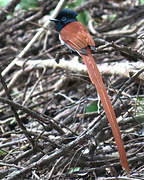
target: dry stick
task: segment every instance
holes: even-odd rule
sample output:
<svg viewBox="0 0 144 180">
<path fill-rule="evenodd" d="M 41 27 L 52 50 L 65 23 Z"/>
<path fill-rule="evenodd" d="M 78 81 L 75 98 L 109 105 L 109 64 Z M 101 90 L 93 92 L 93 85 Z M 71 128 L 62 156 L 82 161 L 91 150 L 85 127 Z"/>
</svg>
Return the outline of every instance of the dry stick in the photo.
<svg viewBox="0 0 144 180">
<path fill-rule="evenodd" d="M 68 152 L 77 145 L 82 143 L 86 141 L 94 135 L 99 128 L 101 131 L 102 126 L 102 122 L 98 120 L 100 120 L 100 118 L 98 118 L 97 121 L 97 123 L 94 124 L 85 131 L 82 135 L 78 137 L 73 141 L 66 145 L 62 148 L 56 151 L 50 155 L 48 156 L 44 156 L 43 158 L 36 162 L 30 165 L 23 169 L 18 171 L 14 174 L 12 175 L 11 173 L 7 179 L 8 180 L 13 180 L 17 178 L 19 178 L 26 173 L 30 172 L 32 168 L 42 167 L 42 166 L 47 164 L 51 162 L 53 161 L 51 160 L 55 160 L 59 158 Z M 144 71 L 144 68 L 133 75 L 127 82 L 126 80 L 126 82 L 122 87 L 113 102 L 114 103 L 117 99 L 122 91 L 138 76 Z M 0 101 L 7 103 L 8 103 L 8 100 L 4 100 L 6 99 L 0 97 Z M 18 107 L 20 108 L 21 106 L 19 105 Z M 11 101 L 10 103 L 12 103 Z M 102 114 L 104 114 L 103 112 Z"/>
<path fill-rule="evenodd" d="M 126 90 L 124 89 L 128 87 L 128 85 L 129 85 L 142 73 L 144 72 L 144 68 L 141 69 L 136 73 L 128 80 L 124 83 L 124 84 L 120 89 L 117 94 L 117 95 L 113 101 L 112 102 L 113 105 L 117 100 L 122 92 L 122 91 Z"/>
<path fill-rule="evenodd" d="M 38 120 L 43 122 L 47 124 L 49 124 L 58 132 L 62 135 L 65 134 L 63 130 L 53 121 L 51 121 L 49 117 L 47 118 L 42 116 L 38 113 L 29 109 L 30 108 L 27 108 L 17 103 L 15 103 L 12 101 L 5 98 L 0 97 L 0 101 L 4 103 L 6 103 L 14 107 L 16 108 L 14 109 L 18 109 L 23 111 L 28 114 L 32 117 L 38 119 Z"/>
<path fill-rule="evenodd" d="M 64 155 L 65 155 L 71 151 L 71 149 L 72 149 L 81 142 L 84 141 L 86 141 L 88 137 L 88 135 L 88 134 L 81 137 L 79 137 L 75 140 L 67 145 L 66 145 L 62 148 L 49 155 L 45 156 L 38 161 L 33 163 L 25 168 L 21 169 L 23 170 L 18 171 L 13 174 L 10 174 L 7 178 L 7 180 L 13 180 L 19 178 L 20 178 L 20 176 L 25 174 L 26 173 L 30 172 L 32 168 L 41 167 L 45 165 L 47 165 L 51 162 L 63 156 Z M 90 136 L 89 137 L 90 139 Z"/>
<path fill-rule="evenodd" d="M 144 60 L 144 55 L 143 54 L 138 52 L 137 50 L 127 47 L 123 45 L 121 45 L 121 46 L 116 44 L 113 42 L 111 43 L 112 47 L 121 52 L 123 52 L 127 53 L 128 56 L 131 57 L 138 59 Z"/>
<path fill-rule="evenodd" d="M 11 109 L 19 126 L 22 130 L 25 135 L 28 139 L 33 147 L 34 149 L 35 145 L 35 142 L 34 141 L 29 134 L 26 129 L 21 120 L 22 119 L 20 119 L 15 107 L 11 105 L 10 104 L 11 108 Z M 0 80 L 3 87 L 9 100 L 13 101 L 12 100 L 12 98 L 9 93 L 8 90 L 7 86 L 0 72 Z"/>
<path fill-rule="evenodd" d="M 125 82 L 118 92 L 115 98 L 114 100 L 113 98 L 112 105 L 114 105 L 119 98 L 119 97 L 123 90 L 124 92 L 125 88 L 126 88 L 140 75 L 143 71 L 144 73 L 144 68 L 141 69 L 136 73 L 129 79 Z M 101 114 L 97 119 L 97 120 L 93 122 L 93 123 L 87 130 L 92 128 L 93 126 L 95 129 L 95 125 L 96 125 L 98 121 L 100 121 L 103 116 L 104 116 L 104 112 L 102 113 Z M 104 121 L 101 121 L 101 123 L 104 123 Z"/>
<path fill-rule="evenodd" d="M 50 180 L 51 179 L 55 169 L 59 163 L 63 160 L 63 157 L 61 157 L 57 160 L 56 161 L 48 175 L 47 179 Z"/>
<path fill-rule="evenodd" d="M 27 140 L 27 138 L 22 138 L 24 139 L 15 140 L 11 142 L 7 142 L 3 144 L 0 145 L 0 149 L 13 146 L 14 145 L 16 145 L 22 143 L 22 142 Z"/>
<path fill-rule="evenodd" d="M 1 74 L 3 75 L 1 76 L 5 76 L 14 65 L 15 65 L 16 61 L 17 61 L 25 55 L 25 54 L 30 48 L 39 37 L 45 30 L 45 28 L 47 28 L 50 22 L 49 19 L 43 26 L 35 35 L 33 38 L 27 45 L 14 60 L 3 70 Z M 65 1 L 66 0 L 60 0 L 60 1 L 54 11 L 52 15 L 51 14 L 51 18 L 55 18 L 61 9 Z"/>
<path fill-rule="evenodd" d="M 26 103 L 30 98 L 35 89 L 39 83 L 42 79 L 42 78 L 46 71 L 46 69 L 44 66 L 43 71 L 41 75 L 38 79 L 36 83 L 34 85 L 32 89 L 26 97 L 23 102 L 22 105 L 25 105 Z"/>
<path fill-rule="evenodd" d="M 22 169 L 23 168 L 14 164 L 11 164 L 0 162 L 0 166 L 13 167 L 18 169 Z"/>
<path fill-rule="evenodd" d="M 21 178 L 19 177 L 23 175 L 26 173 L 30 172 L 32 168 L 42 167 L 42 166 L 47 164 L 53 160 L 60 158 L 63 155 L 67 153 L 65 152 L 68 152 L 78 144 L 83 142 L 90 138 L 94 133 L 95 130 L 102 127 L 100 127 L 100 122 L 97 123 L 97 125 L 96 123 L 92 129 L 89 128 L 89 131 L 85 131 L 85 133 L 82 133 L 84 134 L 80 136 L 75 140 L 62 148 L 58 150 L 52 154 L 48 156 L 44 157 L 38 161 L 34 163 L 19 171 L 18 171 L 14 174 L 12 175 L 11 173 L 10 176 L 6 179 L 9 180 L 13 180 L 17 178 Z M 144 71 L 144 67 L 143 69 L 139 71 L 131 78 L 124 84 L 120 91 L 125 89 L 126 85 L 128 85 L 139 75 Z M 3 99 L 5 98 L 0 98 L 0 101 Z M 1 101 L 3 102 L 9 101 L 7 99 L 6 101 Z M 119 92 L 118 95 L 119 97 Z M 102 114 L 104 114 L 103 112 Z"/>
<path fill-rule="evenodd" d="M 10 81 L 7 86 L 8 90 L 8 92 L 13 88 L 15 84 L 21 76 L 26 74 L 30 72 L 33 68 L 34 67 L 26 67 L 28 68 L 23 69 L 25 70 L 21 69 L 15 73 Z M 0 92 L 0 96 L 2 96 L 6 93 L 5 92 L 4 90 Z"/>
<path fill-rule="evenodd" d="M 0 22 L 4 21 L 5 20 L 7 15 L 9 14 L 7 13 L 13 12 L 17 4 L 20 3 L 21 0 L 11 0 L 7 5 L 7 6 L 2 9 L 0 13 Z"/>
<path fill-rule="evenodd" d="M 77 139 L 64 146 L 60 149 L 57 150 L 51 154 L 47 155 L 48 156 L 43 156 L 43 158 L 42 158 L 36 162 L 35 162 L 28 166 L 14 173 L 9 175 L 7 178 L 7 180 L 14 180 L 19 178 L 25 174 L 29 172 L 34 168 L 42 167 L 47 165 L 54 160 L 54 161 L 59 158 L 63 156 L 63 155 L 67 156 L 65 155 L 71 151 L 71 149 L 72 149 L 76 147 L 76 146 L 81 144 L 85 142 L 92 137 L 93 132 L 90 129 L 90 131 L 83 135 L 78 137 Z M 98 171 L 100 169 L 104 169 L 108 166 L 106 165 L 105 165 L 101 167 L 98 167 Z M 97 128 L 99 128 L 100 124 L 99 122 L 97 125 L 96 123 Z"/>
<path fill-rule="evenodd" d="M 35 149 L 32 149 L 28 150 L 24 152 L 21 154 L 17 155 L 17 157 L 14 156 L 14 157 L 6 161 L 6 163 L 11 164 L 16 164 L 22 160 L 22 159 L 27 158 L 36 153 L 34 150 Z"/>
</svg>

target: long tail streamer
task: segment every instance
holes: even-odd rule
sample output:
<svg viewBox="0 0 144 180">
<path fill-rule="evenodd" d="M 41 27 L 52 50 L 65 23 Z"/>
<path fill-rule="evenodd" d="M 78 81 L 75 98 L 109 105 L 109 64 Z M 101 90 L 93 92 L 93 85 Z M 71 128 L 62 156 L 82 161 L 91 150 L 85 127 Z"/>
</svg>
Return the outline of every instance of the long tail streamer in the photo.
<svg viewBox="0 0 144 180">
<path fill-rule="evenodd" d="M 121 139 L 121 135 L 119 127 L 117 122 L 115 113 L 113 108 L 108 94 L 106 90 L 103 82 L 102 77 L 99 71 L 95 61 L 93 57 L 89 48 L 87 48 L 87 53 L 89 54 L 85 55 L 81 54 L 82 57 L 85 64 L 86 64 L 89 76 L 92 82 L 96 87 L 98 93 L 100 97 L 101 101 L 102 104 L 109 122 L 113 133 L 113 135 L 115 139 L 120 157 L 121 164 L 129 174 L 130 170 L 129 165 L 128 163 L 125 150 L 124 147 L 123 140 Z"/>
</svg>

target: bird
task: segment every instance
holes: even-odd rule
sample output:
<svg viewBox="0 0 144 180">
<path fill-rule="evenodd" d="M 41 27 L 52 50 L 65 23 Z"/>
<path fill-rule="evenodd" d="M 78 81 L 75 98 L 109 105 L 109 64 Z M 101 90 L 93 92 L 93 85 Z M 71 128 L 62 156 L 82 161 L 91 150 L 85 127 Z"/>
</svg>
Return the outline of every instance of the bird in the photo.
<svg viewBox="0 0 144 180">
<path fill-rule="evenodd" d="M 66 45 L 69 49 L 78 53 L 82 58 L 87 68 L 88 74 L 91 81 L 95 86 L 100 98 L 103 107 L 105 111 L 105 113 L 110 124 L 114 138 L 116 143 L 120 158 L 121 165 L 122 165 L 129 174 L 130 170 L 126 154 L 124 147 L 123 140 L 122 141 L 120 130 L 117 122 L 115 113 L 111 102 L 108 94 L 104 85 L 103 80 L 96 63 L 92 55 L 91 48 L 95 48 L 95 43 L 92 37 L 84 25 L 76 19 L 78 13 L 70 9 L 62 9 L 55 18 L 49 20 L 55 22 L 57 30 L 59 33 L 59 39 L 61 43 L 61 44 Z"/>
</svg>

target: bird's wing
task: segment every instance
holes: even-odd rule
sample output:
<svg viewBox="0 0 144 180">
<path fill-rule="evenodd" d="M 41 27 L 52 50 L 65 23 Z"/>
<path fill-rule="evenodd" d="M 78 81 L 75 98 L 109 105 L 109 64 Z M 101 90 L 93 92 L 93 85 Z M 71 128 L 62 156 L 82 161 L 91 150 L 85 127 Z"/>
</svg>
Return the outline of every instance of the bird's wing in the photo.
<svg viewBox="0 0 144 180">
<path fill-rule="evenodd" d="M 60 33 L 62 41 L 64 41 L 66 45 L 70 46 L 73 50 L 79 52 L 81 54 L 87 54 L 86 49 L 86 47 L 91 46 L 95 46 L 95 42 L 93 40 L 91 36 L 83 24 L 82 25 L 79 21 L 75 21 L 73 22 L 72 22 L 68 24 L 62 29 Z"/>
</svg>

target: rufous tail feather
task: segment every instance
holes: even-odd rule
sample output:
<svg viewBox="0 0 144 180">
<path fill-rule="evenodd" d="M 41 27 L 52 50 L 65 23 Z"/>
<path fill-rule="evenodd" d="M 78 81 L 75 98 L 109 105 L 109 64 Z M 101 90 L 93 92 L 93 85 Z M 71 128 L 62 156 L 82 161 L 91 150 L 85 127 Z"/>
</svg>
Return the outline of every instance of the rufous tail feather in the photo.
<svg viewBox="0 0 144 180">
<path fill-rule="evenodd" d="M 121 164 L 129 174 L 130 170 L 129 165 L 128 163 L 125 150 L 124 148 L 123 139 L 122 141 L 120 130 L 117 122 L 115 113 L 112 105 L 108 94 L 106 90 L 103 82 L 102 77 L 99 71 L 95 61 L 91 53 L 91 51 L 88 47 L 87 49 L 87 53 L 89 54 L 85 55 L 81 54 L 82 57 L 85 64 L 86 64 L 89 76 L 92 82 L 96 87 L 98 93 L 100 97 L 102 105 L 105 111 L 106 115 L 111 127 L 115 141 L 117 145 L 118 150 L 120 157 Z"/>
</svg>

